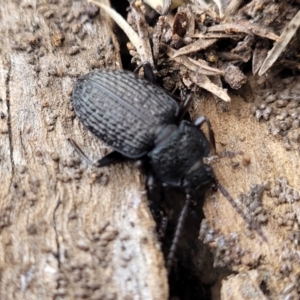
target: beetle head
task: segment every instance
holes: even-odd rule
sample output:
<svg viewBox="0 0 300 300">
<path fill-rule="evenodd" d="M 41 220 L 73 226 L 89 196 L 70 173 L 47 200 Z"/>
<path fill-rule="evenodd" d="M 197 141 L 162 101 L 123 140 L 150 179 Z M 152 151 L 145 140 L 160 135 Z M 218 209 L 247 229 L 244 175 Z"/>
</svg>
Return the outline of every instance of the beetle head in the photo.
<svg viewBox="0 0 300 300">
<path fill-rule="evenodd" d="M 212 167 L 207 164 L 204 163 L 203 160 L 200 160 L 194 164 L 186 174 L 183 180 L 183 187 L 185 187 L 187 191 L 189 191 L 201 188 L 208 188 L 213 186 L 216 185 L 216 179 Z"/>
</svg>

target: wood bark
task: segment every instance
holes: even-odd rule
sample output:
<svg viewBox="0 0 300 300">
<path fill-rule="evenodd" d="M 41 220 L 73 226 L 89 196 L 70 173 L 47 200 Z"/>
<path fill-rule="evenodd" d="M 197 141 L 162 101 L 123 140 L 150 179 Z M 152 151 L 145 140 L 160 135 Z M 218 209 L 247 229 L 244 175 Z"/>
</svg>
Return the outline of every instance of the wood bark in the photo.
<svg viewBox="0 0 300 300">
<path fill-rule="evenodd" d="M 121 68 L 118 44 L 112 30 L 112 21 L 103 13 L 94 18 L 95 9 L 83 1 L 29 1 L 2 1 L 0 9 L 0 34 L 1 38 L 0 73 L 0 175 L 0 206 L 0 266 L 1 270 L 0 289 L 0 299 L 168 299 L 167 276 L 159 244 L 155 236 L 154 223 L 148 208 L 143 177 L 137 168 L 128 163 L 98 169 L 88 166 L 80 160 L 67 140 L 72 137 L 92 159 L 96 159 L 108 153 L 108 148 L 86 131 L 75 117 L 71 101 L 72 86 L 77 77 L 99 67 Z"/>
</svg>

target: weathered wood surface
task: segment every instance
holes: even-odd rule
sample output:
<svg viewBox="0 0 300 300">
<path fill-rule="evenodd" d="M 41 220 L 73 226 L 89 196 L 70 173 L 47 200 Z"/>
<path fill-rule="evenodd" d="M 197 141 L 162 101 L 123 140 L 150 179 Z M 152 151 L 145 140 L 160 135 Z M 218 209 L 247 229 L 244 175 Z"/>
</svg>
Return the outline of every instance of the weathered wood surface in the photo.
<svg viewBox="0 0 300 300">
<path fill-rule="evenodd" d="M 78 75 L 86 73 L 94 67 L 120 67 L 119 47 L 112 31 L 112 21 L 103 13 L 93 19 L 94 11 L 83 1 L 29 1 L 2 1 L 0 9 L 0 34 L 1 38 L 0 73 L 0 175 L 0 225 L 1 229 L 0 240 L 0 299 L 166 299 L 168 293 L 167 276 L 162 255 L 154 233 L 154 223 L 148 209 L 143 179 L 138 169 L 128 163 L 98 170 L 82 163 L 66 139 L 72 136 L 90 157 L 96 159 L 107 153 L 108 149 L 83 128 L 74 115 L 71 102 L 72 85 Z"/>
<path fill-rule="evenodd" d="M 137 168 L 127 163 L 101 169 L 91 168 L 82 163 L 66 139 L 71 136 L 94 160 L 110 151 L 103 144 L 81 127 L 72 110 L 71 97 L 72 85 L 76 77 L 89 71 L 94 67 L 106 67 L 117 68 L 121 66 L 118 45 L 111 29 L 113 22 L 103 13 L 93 18 L 94 11 L 84 1 L 50 1 L 42 3 L 30 0 L 21 2 L 2 2 L 0 9 L 0 100 L 0 267 L 0 299 L 83 299 L 166 299 L 168 295 L 167 276 L 162 255 L 154 233 L 154 224 L 148 208 L 143 178 Z M 202 226 L 202 238 L 213 236 L 209 246 L 214 253 L 215 266 L 224 266 L 239 273 L 222 282 L 221 299 L 256 299 L 263 295 L 273 299 L 297 298 L 299 286 L 299 201 L 280 201 L 267 188 L 262 199 L 268 222 L 261 226 L 269 241 L 264 244 L 258 235 L 247 230 L 245 222 L 219 193 L 207 198 L 204 207 L 206 220 Z M 247 103 L 239 97 L 234 98 L 225 110 L 213 99 L 195 100 L 195 110 L 191 113 L 196 116 L 204 114 L 210 118 L 215 132 L 218 150 L 245 151 L 249 159 L 243 166 L 241 158 L 223 159 L 214 167 L 218 179 L 235 199 L 240 194 L 249 192 L 251 184 L 264 184 L 272 189 L 278 184 L 277 177 L 284 176 L 288 181 L 285 189 L 299 190 L 299 152 L 296 148 L 287 151 L 283 141 L 269 134 L 265 123 L 256 121 L 251 114 L 252 103 Z M 204 224 L 209 224 L 209 230 L 203 229 Z"/>
<path fill-rule="evenodd" d="M 298 275 L 300 270 L 299 248 L 299 219 L 298 215 L 299 207 L 299 202 L 292 199 L 290 203 L 286 200 L 278 204 L 278 197 L 272 196 L 272 190 L 278 183 L 279 177 L 285 177 L 288 181 L 285 188 L 287 194 L 290 189 L 299 191 L 300 182 L 299 169 L 299 154 L 297 150 L 287 151 L 282 140 L 268 134 L 267 125 L 263 122 L 257 122 L 253 117 L 251 111 L 252 103 L 247 103 L 239 97 L 234 97 L 229 105 L 227 111 L 223 112 L 213 99 L 204 99 L 201 103 L 197 102 L 196 115 L 200 115 L 203 111 L 210 119 L 215 132 L 218 150 L 244 151 L 250 159 L 249 164 L 243 165 L 243 159 L 239 157 L 221 159 L 214 167 L 218 179 L 235 200 L 241 193 L 249 194 L 251 185 L 266 185 L 262 201 L 266 213 L 268 223 L 260 226 L 268 241 L 264 243 L 258 234 L 248 229 L 246 223 L 219 192 L 207 197 L 204 206 L 205 219 L 211 230 L 203 228 L 202 238 L 212 234 L 214 238 L 208 244 L 214 255 L 214 266 L 224 266 L 239 273 L 223 280 L 221 291 L 221 299 L 266 299 L 284 299 L 289 296 L 297 298 Z M 253 210 L 248 211 L 244 202 L 238 202 L 239 206 L 255 221 Z M 263 290 L 264 297 L 259 296 Z"/>
</svg>

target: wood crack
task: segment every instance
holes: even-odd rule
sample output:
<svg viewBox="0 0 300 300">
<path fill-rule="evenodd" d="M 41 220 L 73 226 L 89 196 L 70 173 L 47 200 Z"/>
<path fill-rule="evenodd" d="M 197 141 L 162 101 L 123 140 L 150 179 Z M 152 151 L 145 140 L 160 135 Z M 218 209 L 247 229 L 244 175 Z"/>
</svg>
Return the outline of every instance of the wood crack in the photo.
<svg viewBox="0 0 300 300">
<path fill-rule="evenodd" d="M 15 166 L 13 156 L 13 147 L 12 128 L 12 120 L 10 102 L 10 87 L 9 87 L 11 75 L 11 71 L 12 65 L 10 60 L 9 62 L 9 66 L 6 79 L 5 81 L 6 93 L 6 98 L 7 112 L 8 116 L 7 117 L 8 129 L 9 141 L 10 157 L 12 169 L 12 174 L 10 182 L 10 188 L 14 177 L 15 171 Z"/>
</svg>

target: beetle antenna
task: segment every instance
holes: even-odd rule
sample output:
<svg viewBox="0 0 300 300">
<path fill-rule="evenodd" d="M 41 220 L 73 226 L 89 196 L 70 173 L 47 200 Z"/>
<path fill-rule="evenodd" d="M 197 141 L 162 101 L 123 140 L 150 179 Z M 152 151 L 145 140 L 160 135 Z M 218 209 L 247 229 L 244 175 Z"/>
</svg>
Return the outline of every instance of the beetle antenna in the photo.
<svg viewBox="0 0 300 300">
<path fill-rule="evenodd" d="M 226 151 L 217 152 L 217 156 L 220 158 L 229 157 L 227 158 L 232 158 L 238 155 L 242 155 L 245 153 L 242 151 L 235 151 L 235 152 L 224 150 Z"/>
<path fill-rule="evenodd" d="M 225 188 L 218 182 L 216 184 L 217 187 L 223 195 L 235 209 L 244 220 L 250 227 L 251 229 L 256 231 L 259 236 L 263 239 L 263 241 L 267 242 L 267 238 L 266 237 L 262 231 L 261 228 L 259 228 L 257 224 L 247 217 L 246 215 L 237 204 L 234 200 L 229 194 Z"/>
<path fill-rule="evenodd" d="M 178 221 L 173 239 L 170 250 L 169 251 L 167 259 L 167 268 L 169 275 L 171 270 L 173 260 L 176 252 L 180 236 L 181 235 L 183 226 L 187 215 L 188 209 L 189 206 L 191 201 L 191 197 L 190 194 L 186 194 L 186 200 L 183 208 L 181 211 Z"/>
</svg>

